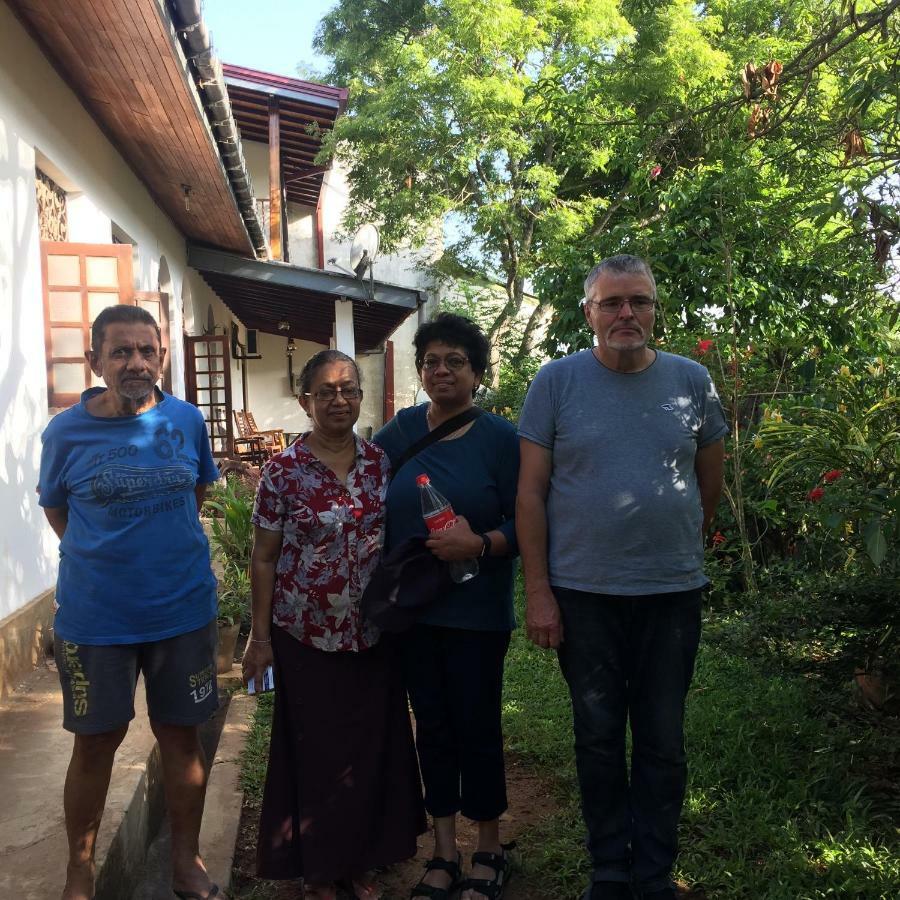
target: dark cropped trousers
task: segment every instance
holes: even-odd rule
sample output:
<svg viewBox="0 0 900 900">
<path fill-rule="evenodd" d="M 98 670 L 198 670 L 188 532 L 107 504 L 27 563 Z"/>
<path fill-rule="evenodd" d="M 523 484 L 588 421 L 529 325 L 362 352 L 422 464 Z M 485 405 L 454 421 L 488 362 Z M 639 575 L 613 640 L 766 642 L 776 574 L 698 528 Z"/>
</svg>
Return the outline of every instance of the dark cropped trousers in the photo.
<svg viewBox="0 0 900 900">
<path fill-rule="evenodd" d="M 435 818 L 459 813 L 474 821 L 490 821 L 499 817 L 507 807 L 501 716 L 503 666 L 510 639 L 508 631 L 481 631 L 418 624 L 404 635 L 402 645 L 403 673 L 415 720 L 417 750 L 425 792 L 425 808 Z"/>
</svg>

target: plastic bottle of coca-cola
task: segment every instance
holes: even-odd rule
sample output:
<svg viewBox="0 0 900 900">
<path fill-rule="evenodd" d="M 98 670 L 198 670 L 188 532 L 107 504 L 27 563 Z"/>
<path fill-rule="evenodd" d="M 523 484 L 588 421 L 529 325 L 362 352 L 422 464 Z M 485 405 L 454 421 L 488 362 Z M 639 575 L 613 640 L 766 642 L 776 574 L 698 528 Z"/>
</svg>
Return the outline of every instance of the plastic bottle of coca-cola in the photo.
<svg viewBox="0 0 900 900">
<path fill-rule="evenodd" d="M 430 477 L 426 474 L 422 474 L 416 477 L 416 482 L 419 488 L 422 511 L 425 523 L 430 533 L 434 533 L 449 529 L 456 524 L 457 518 L 448 500 L 439 493 L 430 483 Z M 463 560 L 453 560 L 448 562 L 449 572 L 452 580 L 457 583 L 463 583 L 475 577 L 479 570 L 477 558 Z"/>
</svg>

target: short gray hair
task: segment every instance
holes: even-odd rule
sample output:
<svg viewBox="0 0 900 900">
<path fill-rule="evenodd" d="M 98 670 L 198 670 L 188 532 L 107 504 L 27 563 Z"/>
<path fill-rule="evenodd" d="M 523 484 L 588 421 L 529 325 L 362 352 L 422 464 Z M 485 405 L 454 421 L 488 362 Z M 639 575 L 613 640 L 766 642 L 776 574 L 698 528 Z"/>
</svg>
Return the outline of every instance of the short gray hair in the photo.
<svg viewBox="0 0 900 900">
<path fill-rule="evenodd" d="M 657 290 L 654 276 L 649 264 L 642 258 L 628 254 L 620 254 L 605 259 L 593 267 L 588 274 L 584 282 L 584 296 L 582 304 L 586 301 L 590 289 L 603 272 L 610 272 L 618 274 L 633 274 L 642 275 L 648 278 L 652 286 L 653 292 L 653 299 L 656 299 Z"/>
<path fill-rule="evenodd" d="M 151 313 L 139 306 L 128 304 L 116 304 L 104 308 L 93 321 L 91 331 L 91 348 L 93 352 L 100 353 L 105 336 L 105 330 L 107 325 L 116 323 L 121 324 L 135 324 L 148 325 L 154 329 L 158 340 L 161 345 L 161 328 Z"/>
<path fill-rule="evenodd" d="M 299 376 L 299 393 L 306 394 L 310 392 L 314 378 L 319 369 L 331 363 L 342 362 L 352 365 L 356 375 L 357 385 L 361 387 L 362 382 L 360 368 L 354 359 L 341 351 L 334 349 L 325 349 L 314 354 L 305 364 Z"/>
</svg>

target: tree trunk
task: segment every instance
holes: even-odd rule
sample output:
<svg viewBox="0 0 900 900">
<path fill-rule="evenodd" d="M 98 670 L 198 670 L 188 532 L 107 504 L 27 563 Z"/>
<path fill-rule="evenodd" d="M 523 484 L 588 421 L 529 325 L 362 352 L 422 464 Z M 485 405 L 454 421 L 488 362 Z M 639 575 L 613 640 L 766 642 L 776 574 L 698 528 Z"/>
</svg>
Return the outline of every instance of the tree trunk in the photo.
<svg viewBox="0 0 900 900">
<path fill-rule="evenodd" d="M 524 279 L 520 275 L 507 283 L 507 301 L 488 331 L 487 335 L 491 346 L 488 366 L 484 380 L 485 385 L 490 391 L 495 391 L 499 388 L 500 368 L 503 357 L 504 345 L 520 311 L 524 297 Z"/>
<path fill-rule="evenodd" d="M 520 362 L 533 354 L 539 341 L 543 336 L 543 331 L 549 323 L 553 312 L 553 306 L 539 302 L 529 317 L 521 342 L 515 356 L 515 362 Z"/>
</svg>

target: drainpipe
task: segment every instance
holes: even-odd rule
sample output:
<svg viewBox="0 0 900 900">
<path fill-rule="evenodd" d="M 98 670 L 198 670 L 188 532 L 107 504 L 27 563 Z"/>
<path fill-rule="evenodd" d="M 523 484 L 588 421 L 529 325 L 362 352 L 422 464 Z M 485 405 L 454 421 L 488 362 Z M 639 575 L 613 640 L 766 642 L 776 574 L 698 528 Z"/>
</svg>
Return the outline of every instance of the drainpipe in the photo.
<svg viewBox="0 0 900 900">
<path fill-rule="evenodd" d="M 239 210 L 246 227 L 257 258 L 266 258 L 267 254 L 265 239 L 258 215 L 251 179 L 243 154 L 239 131 L 233 116 L 220 62 L 213 53 L 208 30 L 202 19 L 200 0 L 169 0 L 173 21 L 215 138 L 221 159 Z"/>
</svg>

